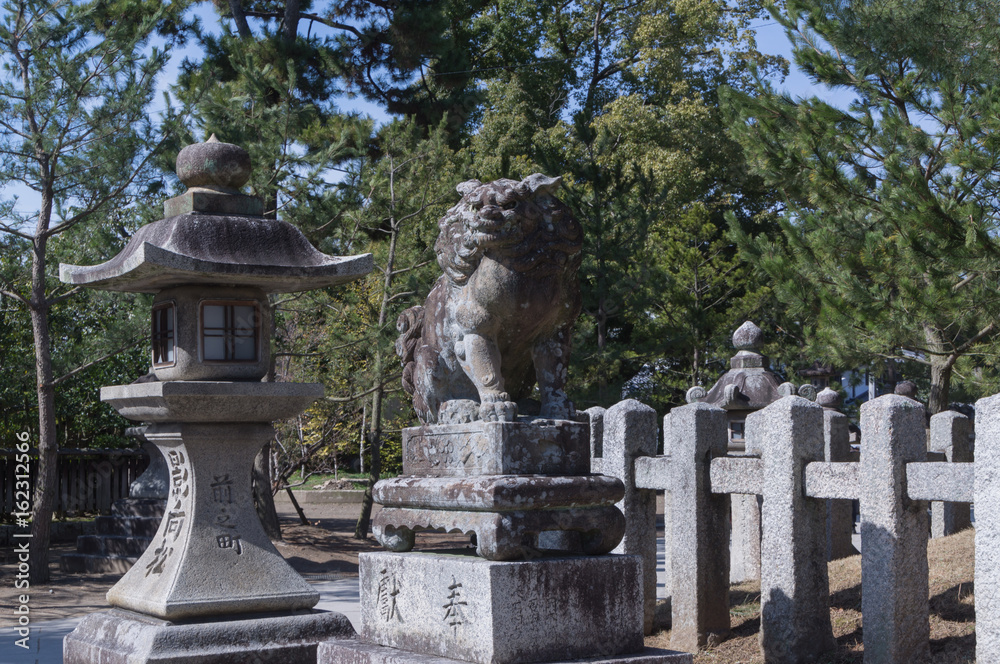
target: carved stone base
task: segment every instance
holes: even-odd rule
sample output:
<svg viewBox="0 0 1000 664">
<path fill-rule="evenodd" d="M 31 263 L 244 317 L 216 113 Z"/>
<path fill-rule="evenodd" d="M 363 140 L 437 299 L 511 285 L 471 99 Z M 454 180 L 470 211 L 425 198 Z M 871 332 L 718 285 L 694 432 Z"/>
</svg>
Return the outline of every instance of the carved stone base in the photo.
<svg viewBox="0 0 1000 664">
<path fill-rule="evenodd" d="M 442 554 L 377 552 L 360 555 L 361 637 L 369 643 L 407 651 L 389 651 L 408 661 L 411 653 L 484 664 L 526 664 L 536 662 L 554 662 L 603 656 L 607 660 L 643 651 L 641 564 L 638 556 L 607 556 L 585 557 L 546 556 L 529 561 L 491 562 L 467 553 Z M 384 652 L 373 659 L 321 654 L 318 661 L 323 663 L 367 661 L 396 662 Z M 338 644 L 323 644 L 325 650 Z"/>
<path fill-rule="evenodd" d="M 421 478 L 405 477 L 381 481 L 375 487 L 375 500 L 384 506 L 374 519 L 373 531 L 380 543 L 390 551 L 403 552 L 413 549 L 416 531 L 439 531 L 475 535 L 478 555 L 490 560 L 512 560 L 529 556 L 546 547 L 547 537 L 539 543 L 540 534 L 550 532 L 572 532 L 580 534 L 570 552 L 594 555 L 608 553 L 621 541 L 625 526 L 624 517 L 615 504 L 623 495 L 624 487 L 619 479 L 601 476 L 551 477 L 541 476 L 498 475 L 461 478 Z"/>
<path fill-rule="evenodd" d="M 403 429 L 403 475 L 428 477 L 462 477 L 480 475 L 520 474 L 578 475 L 590 473 L 589 426 L 588 422 L 525 418 L 514 422 L 487 422 L 479 421 L 463 424 L 427 425 Z"/>
<path fill-rule="evenodd" d="M 305 611 L 276 615 L 220 616 L 209 621 L 176 623 L 121 609 L 112 609 L 87 615 L 74 631 L 64 638 L 63 664 L 247 664 L 315 664 L 317 645 L 331 639 L 348 639 L 354 636 L 354 630 L 345 616 L 336 612 Z"/>
<path fill-rule="evenodd" d="M 362 641 L 328 641 L 318 647 L 318 664 L 467 664 L 459 660 L 405 651 L 367 643 Z M 551 664 L 692 664 L 694 655 L 677 651 L 652 648 L 646 648 L 637 653 L 608 657 L 599 655 L 592 658 L 565 660 Z"/>
<path fill-rule="evenodd" d="M 539 548 L 538 535 L 552 531 L 572 531 L 580 533 L 580 553 L 591 555 L 609 553 L 620 542 L 624 532 L 625 522 L 620 510 L 612 505 L 586 509 L 492 512 L 383 508 L 374 519 L 374 534 L 382 546 L 391 551 L 400 552 L 410 551 L 415 543 L 415 533 L 419 531 L 436 531 L 476 535 L 477 555 L 492 561 L 508 561 L 537 555 Z"/>
</svg>

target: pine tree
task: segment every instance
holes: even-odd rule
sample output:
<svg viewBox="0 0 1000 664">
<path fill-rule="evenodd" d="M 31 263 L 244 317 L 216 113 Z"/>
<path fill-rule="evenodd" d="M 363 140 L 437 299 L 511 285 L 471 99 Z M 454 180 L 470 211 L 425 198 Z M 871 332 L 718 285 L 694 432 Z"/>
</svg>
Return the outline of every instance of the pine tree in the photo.
<svg viewBox="0 0 1000 664">
<path fill-rule="evenodd" d="M 997 187 L 1000 182 L 1000 92 L 995 73 L 999 26 L 987 3 L 931 0 L 868 0 L 848 3 L 830 0 L 792 0 L 784 13 L 774 11 L 793 43 L 796 64 L 816 82 L 847 93 L 852 101 L 843 109 L 816 98 L 792 99 L 759 80 L 755 94 L 730 94 L 734 129 L 759 174 L 784 197 L 781 240 L 750 234 L 741 236 L 743 255 L 772 278 L 780 297 L 798 314 L 817 317 L 817 348 L 829 357 L 871 363 L 884 358 L 918 360 L 930 368 L 929 410 L 932 414 L 947 408 L 955 362 L 997 337 L 1000 302 L 994 294 L 1000 273 L 1000 248 L 997 244 Z"/>
<path fill-rule="evenodd" d="M 148 39 L 157 28 L 167 34 L 179 8 L 163 8 L 160 3 L 9 0 L 0 12 L 0 187 L 18 183 L 35 191 L 41 201 L 35 213 L 21 213 L 11 204 L 0 210 L 0 232 L 17 239 L 11 246 L 20 256 L 7 256 L 6 268 L 1 275 L 3 296 L 20 304 L 30 316 L 35 360 L 39 466 L 33 498 L 30 582 L 47 581 L 50 520 L 56 492 L 56 405 L 51 319 L 54 307 L 72 297 L 77 290 L 60 287 L 49 260 L 52 249 L 79 227 L 109 217 L 113 207 L 127 205 L 147 172 L 150 156 L 156 151 L 156 132 L 147 111 L 155 89 L 155 78 L 167 62 L 163 49 L 149 47 Z"/>
</svg>

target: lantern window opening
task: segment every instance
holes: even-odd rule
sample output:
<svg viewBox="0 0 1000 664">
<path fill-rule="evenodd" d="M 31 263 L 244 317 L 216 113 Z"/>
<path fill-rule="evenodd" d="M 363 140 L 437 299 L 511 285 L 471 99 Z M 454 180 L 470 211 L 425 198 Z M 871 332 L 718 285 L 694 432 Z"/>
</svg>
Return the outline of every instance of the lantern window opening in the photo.
<svg viewBox="0 0 1000 664">
<path fill-rule="evenodd" d="M 152 309 L 152 361 L 154 366 L 165 367 L 174 365 L 176 361 L 175 351 L 176 329 L 175 325 L 176 317 L 175 313 L 176 309 L 173 301 L 158 303 Z"/>
<path fill-rule="evenodd" d="M 260 316 L 258 304 L 254 301 L 236 300 L 209 300 L 201 302 L 200 312 L 201 346 L 202 362 L 250 363 L 259 361 Z"/>
<path fill-rule="evenodd" d="M 737 443 L 745 442 L 745 420 L 734 420 L 730 422 L 730 442 Z"/>
</svg>

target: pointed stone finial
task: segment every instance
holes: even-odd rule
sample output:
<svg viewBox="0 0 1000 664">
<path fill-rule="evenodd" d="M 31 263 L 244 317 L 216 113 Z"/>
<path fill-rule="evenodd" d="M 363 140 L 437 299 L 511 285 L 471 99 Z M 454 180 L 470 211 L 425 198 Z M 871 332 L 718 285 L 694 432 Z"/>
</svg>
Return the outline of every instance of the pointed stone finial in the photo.
<svg viewBox="0 0 1000 664">
<path fill-rule="evenodd" d="M 840 394 L 834 390 L 828 387 L 826 387 L 817 394 L 816 399 L 816 403 L 827 409 L 839 410 L 842 404 L 842 400 Z"/>
<path fill-rule="evenodd" d="M 194 188 L 205 189 L 222 193 L 238 193 L 239 189 L 248 181 L 251 171 L 250 155 L 240 146 L 219 141 L 214 133 L 206 142 L 189 145 L 182 149 L 178 155 L 176 163 L 176 172 L 180 180 L 190 189 Z"/>
<path fill-rule="evenodd" d="M 732 338 L 733 346 L 738 350 L 742 351 L 746 350 L 756 352 L 762 347 L 763 339 L 763 333 L 761 329 L 751 321 L 746 321 L 735 331 Z"/>
</svg>

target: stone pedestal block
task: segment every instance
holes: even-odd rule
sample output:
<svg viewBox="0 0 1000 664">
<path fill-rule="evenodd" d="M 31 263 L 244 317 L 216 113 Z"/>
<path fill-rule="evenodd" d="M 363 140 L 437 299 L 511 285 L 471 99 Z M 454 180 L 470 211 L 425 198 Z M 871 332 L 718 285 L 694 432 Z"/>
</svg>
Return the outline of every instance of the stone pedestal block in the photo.
<svg viewBox="0 0 1000 664">
<path fill-rule="evenodd" d="M 255 452 L 274 435 L 270 424 L 217 423 L 213 424 L 153 424 L 146 430 L 146 438 L 158 446 L 167 462 L 171 482 L 166 511 L 152 542 L 129 572 L 107 593 L 109 604 L 169 620 L 217 614 L 307 609 L 315 605 L 320 596 L 282 558 L 263 531 L 251 497 L 251 468 Z"/>
<path fill-rule="evenodd" d="M 337 640 L 321 644 L 318 649 L 318 663 L 323 664 L 465 664 L 460 660 L 409 652 L 359 641 Z M 676 651 L 652 648 L 645 648 L 639 653 L 610 657 L 596 655 L 595 657 L 574 659 L 570 661 L 563 660 L 551 664 L 692 664 L 694 655 Z"/>
<path fill-rule="evenodd" d="M 508 422 L 489 422 L 479 421 L 463 424 L 427 425 L 403 429 L 403 474 L 427 477 L 462 477 L 476 475 L 520 474 L 579 475 L 590 473 L 590 440 L 588 423 L 565 420 L 551 420 L 534 418 Z"/>
<path fill-rule="evenodd" d="M 225 664 L 312 664 L 316 662 L 317 645 L 332 638 L 348 639 L 354 636 L 354 630 L 345 616 L 334 612 L 306 611 L 284 615 L 216 616 L 209 622 L 192 622 L 176 623 L 120 609 L 91 613 L 64 639 L 63 664 Z"/>
<path fill-rule="evenodd" d="M 637 556 L 545 557 L 530 561 L 504 562 L 487 561 L 470 554 L 388 553 L 361 553 L 360 568 L 362 638 L 370 643 L 425 655 L 447 657 L 479 664 L 522 664 L 559 661 L 600 656 L 611 658 L 643 651 L 641 561 Z"/>
</svg>

